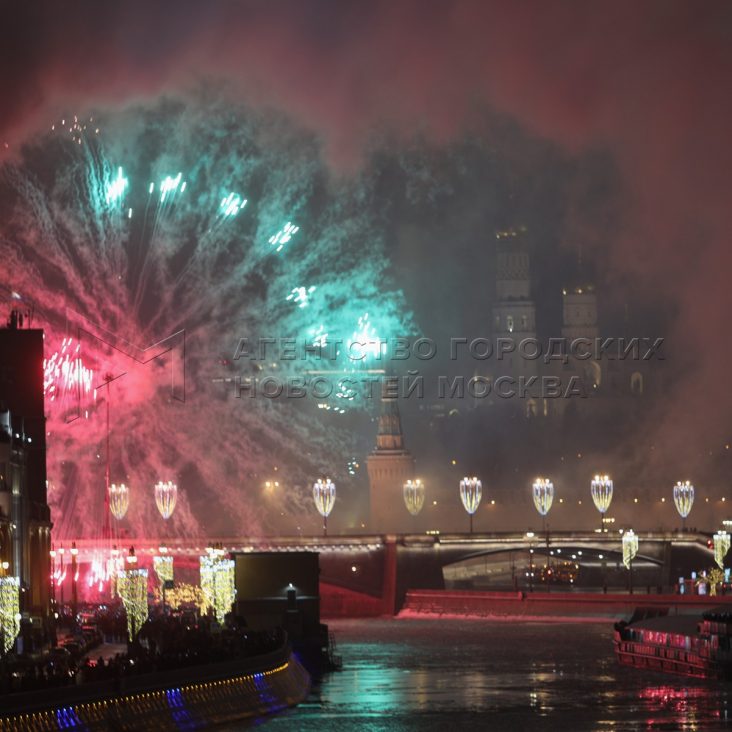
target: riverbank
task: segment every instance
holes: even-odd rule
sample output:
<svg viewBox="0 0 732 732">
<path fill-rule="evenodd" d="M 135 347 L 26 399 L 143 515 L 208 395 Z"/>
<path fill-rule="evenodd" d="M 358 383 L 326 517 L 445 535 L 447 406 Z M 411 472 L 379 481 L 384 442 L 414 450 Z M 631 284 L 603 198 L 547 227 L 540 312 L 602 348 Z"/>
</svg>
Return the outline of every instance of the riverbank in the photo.
<svg viewBox="0 0 732 732">
<path fill-rule="evenodd" d="M 310 677 L 286 644 L 276 651 L 259 656 L 220 664 L 212 664 L 132 677 L 114 681 L 94 682 L 76 686 L 47 689 L 43 693 L 31 692 L 5 695 L 2 699 L 0 730 L 30 731 L 77 727 L 93 732 L 111 729 L 134 732 L 192 729 L 235 722 L 268 715 L 299 703 L 308 695 Z"/>
<path fill-rule="evenodd" d="M 648 608 L 672 614 L 699 614 L 706 610 L 723 605 L 732 610 L 732 596 L 719 596 L 607 593 L 586 593 L 564 592 L 549 593 L 453 591 L 443 590 L 410 590 L 407 594 L 403 608 L 398 614 L 398 618 L 475 618 L 553 622 L 583 622 L 616 621 L 629 618 L 637 608 Z"/>
</svg>

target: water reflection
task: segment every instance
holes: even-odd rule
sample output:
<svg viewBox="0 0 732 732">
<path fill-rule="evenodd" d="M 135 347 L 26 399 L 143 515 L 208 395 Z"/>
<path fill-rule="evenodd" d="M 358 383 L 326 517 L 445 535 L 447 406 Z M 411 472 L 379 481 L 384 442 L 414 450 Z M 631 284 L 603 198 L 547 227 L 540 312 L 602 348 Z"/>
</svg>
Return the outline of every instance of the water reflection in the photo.
<svg viewBox="0 0 732 732">
<path fill-rule="evenodd" d="M 369 620 L 332 623 L 345 664 L 341 672 L 329 674 L 315 685 L 308 703 L 265 722 L 266 727 L 324 732 L 357 730 L 398 732 L 415 729 L 427 732 L 468 728 L 499 730 L 639 730 L 711 730 L 732 728 L 727 712 L 731 686 L 723 684 L 619 667 L 612 652 L 612 628 L 607 624 L 535 624 L 450 620 Z"/>
</svg>

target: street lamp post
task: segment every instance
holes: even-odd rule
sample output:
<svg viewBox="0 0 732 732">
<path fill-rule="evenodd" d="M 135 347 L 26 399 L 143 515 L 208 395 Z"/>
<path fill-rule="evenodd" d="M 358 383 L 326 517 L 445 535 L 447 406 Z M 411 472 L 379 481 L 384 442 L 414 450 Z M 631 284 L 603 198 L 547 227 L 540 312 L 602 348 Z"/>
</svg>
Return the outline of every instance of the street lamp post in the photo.
<svg viewBox="0 0 732 732">
<path fill-rule="evenodd" d="M 333 508 L 336 495 L 336 486 L 328 477 L 324 480 L 319 478 L 313 486 L 313 496 L 316 507 L 318 511 L 323 518 L 323 535 L 327 537 L 327 519 Z"/>
<path fill-rule="evenodd" d="M 77 556 L 78 552 L 75 542 L 73 542 L 70 550 L 71 556 L 72 588 L 72 597 L 71 606 L 73 619 L 75 620 L 77 615 L 78 609 L 77 582 L 78 578 Z"/>
<path fill-rule="evenodd" d="M 682 532 L 685 532 L 685 522 L 692 508 L 695 495 L 695 490 L 693 485 L 688 480 L 683 482 L 677 482 L 673 489 L 673 497 L 676 508 L 682 519 Z"/>
<path fill-rule="evenodd" d="M 56 551 L 52 548 L 49 553 L 51 560 L 51 586 L 52 608 L 54 612 L 56 608 Z"/>
<path fill-rule="evenodd" d="M 606 475 L 596 475 L 591 482 L 591 495 L 594 503 L 601 516 L 601 521 L 600 532 L 602 535 L 604 528 L 604 517 L 612 500 L 613 492 L 613 481 Z"/>
<path fill-rule="evenodd" d="M 64 601 L 64 583 L 66 574 L 64 567 L 64 557 L 65 551 L 62 545 L 59 550 L 61 567 L 59 582 L 60 580 L 60 599 L 62 611 L 63 611 Z"/>
<path fill-rule="evenodd" d="M 533 553 L 532 540 L 535 535 L 533 531 L 528 531 L 526 535 L 529 545 L 529 586 L 530 592 L 533 592 L 533 580 L 534 574 Z"/>
<path fill-rule="evenodd" d="M 129 489 L 124 483 L 118 484 L 112 484 L 108 487 L 108 501 L 109 509 L 114 518 L 118 520 L 123 519 L 127 512 L 129 505 Z"/>
<path fill-rule="evenodd" d="M 479 506 L 482 495 L 482 482 L 476 477 L 464 477 L 460 482 L 460 496 L 463 505 L 470 518 L 470 533 L 473 534 L 473 517 Z"/>
<path fill-rule="evenodd" d="M 172 515 L 175 508 L 177 500 L 177 485 L 171 481 L 164 482 L 160 481 L 154 486 L 154 494 L 156 505 L 160 514 L 165 521 Z"/>
<path fill-rule="evenodd" d="M 546 534 L 546 517 L 553 503 L 554 491 L 554 486 L 551 480 L 544 478 L 537 478 L 532 485 L 532 491 L 534 503 L 537 510 L 542 517 L 542 532 Z"/>
</svg>

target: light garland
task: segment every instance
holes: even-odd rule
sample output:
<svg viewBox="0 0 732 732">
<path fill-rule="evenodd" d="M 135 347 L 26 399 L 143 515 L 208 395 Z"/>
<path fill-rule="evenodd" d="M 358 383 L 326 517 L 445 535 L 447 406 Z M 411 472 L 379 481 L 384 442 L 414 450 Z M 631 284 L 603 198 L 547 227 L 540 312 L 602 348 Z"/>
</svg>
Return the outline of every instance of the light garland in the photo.
<svg viewBox="0 0 732 732">
<path fill-rule="evenodd" d="M 222 624 L 226 614 L 230 612 L 236 595 L 234 571 L 234 561 L 223 557 L 217 550 L 213 550 L 208 555 L 200 557 L 200 564 L 201 586 L 208 607 L 212 607 L 218 621 Z"/>
<path fill-rule="evenodd" d="M 178 610 L 185 607 L 195 606 L 201 614 L 205 614 L 209 604 L 204 592 L 201 587 L 184 583 L 179 583 L 172 589 L 166 591 L 166 604 L 174 610 Z M 161 591 L 156 589 L 156 597 L 159 599 L 161 595 Z"/>
<path fill-rule="evenodd" d="M 639 544 L 637 536 L 632 529 L 630 529 L 624 533 L 622 539 L 623 561 L 626 568 L 629 569 L 631 564 L 637 553 Z"/>
<path fill-rule="evenodd" d="M 20 615 L 19 606 L 20 584 L 19 578 L 14 576 L 0 577 L 0 632 L 2 633 L 3 647 L 3 653 L 7 653 L 11 649 L 20 630 Z"/>
<path fill-rule="evenodd" d="M 174 577 L 173 557 L 165 555 L 161 556 L 157 555 L 153 557 L 153 564 L 155 572 L 161 584 L 166 581 L 173 581 Z"/>
<path fill-rule="evenodd" d="M 135 639 L 141 628 L 148 618 L 147 590 L 148 578 L 148 573 L 146 569 L 136 568 L 134 569 L 122 570 L 118 572 L 116 589 L 124 605 L 127 616 L 128 636 L 131 641 Z"/>
<path fill-rule="evenodd" d="M 715 561 L 720 569 L 724 569 L 724 559 L 730 548 L 730 534 L 725 531 L 718 531 L 713 535 L 714 553 Z"/>
</svg>

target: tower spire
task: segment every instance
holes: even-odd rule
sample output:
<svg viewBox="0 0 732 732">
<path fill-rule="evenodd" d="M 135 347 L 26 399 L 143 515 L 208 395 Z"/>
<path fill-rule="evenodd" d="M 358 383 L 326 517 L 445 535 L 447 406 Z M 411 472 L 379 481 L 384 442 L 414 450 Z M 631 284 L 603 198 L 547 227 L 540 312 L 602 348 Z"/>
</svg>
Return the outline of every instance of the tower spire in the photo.
<svg viewBox="0 0 732 732">
<path fill-rule="evenodd" d="M 382 383 L 381 410 L 378 422 L 378 427 L 376 441 L 376 450 L 404 450 L 404 442 L 399 409 L 397 399 L 388 392 L 387 385 L 387 380 L 395 377 L 386 377 Z"/>
<path fill-rule="evenodd" d="M 415 461 L 410 452 L 405 448 L 401 420 L 394 382 L 399 377 L 387 375 L 383 377 L 380 410 L 376 440 L 376 446 L 367 459 L 367 468 L 369 479 L 370 507 L 370 529 L 378 531 L 397 530 L 401 524 L 399 517 L 403 509 L 403 486 L 406 481 L 414 478 Z"/>
</svg>

